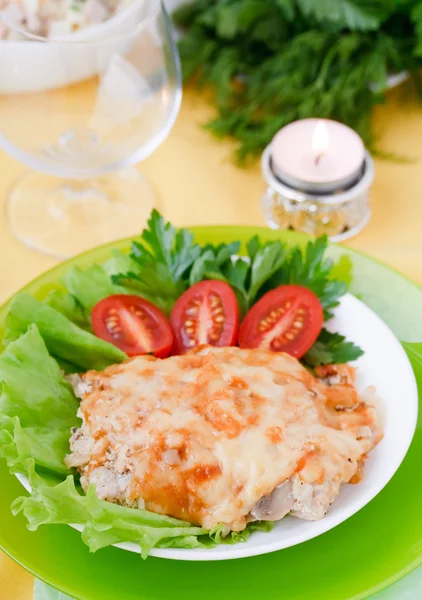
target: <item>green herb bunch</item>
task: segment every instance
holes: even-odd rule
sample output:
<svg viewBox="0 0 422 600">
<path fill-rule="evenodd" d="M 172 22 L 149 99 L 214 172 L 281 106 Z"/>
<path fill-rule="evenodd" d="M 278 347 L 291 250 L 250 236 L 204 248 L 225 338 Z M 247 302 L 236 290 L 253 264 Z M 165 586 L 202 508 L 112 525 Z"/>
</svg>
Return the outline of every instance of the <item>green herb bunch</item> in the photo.
<svg viewBox="0 0 422 600">
<path fill-rule="evenodd" d="M 232 136 L 240 142 L 235 154 L 240 164 L 260 153 L 280 128 L 295 120 L 309 117 L 332 118 L 343 122 L 354 128 L 370 148 L 374 141 L 371 119 L 372 108 L 383 101 L 389 74 L 408 70 L 413 75 L 422 62 L 422 0 L 195 0 L 179 8 L 174 15 L 175 24 L 185 29 L 179 45 L 186 80 L 192 80 L 198 87 L 207 86 L 214 90 L 218 116 L 206 125 L 217 137 Z"/>
</svg>

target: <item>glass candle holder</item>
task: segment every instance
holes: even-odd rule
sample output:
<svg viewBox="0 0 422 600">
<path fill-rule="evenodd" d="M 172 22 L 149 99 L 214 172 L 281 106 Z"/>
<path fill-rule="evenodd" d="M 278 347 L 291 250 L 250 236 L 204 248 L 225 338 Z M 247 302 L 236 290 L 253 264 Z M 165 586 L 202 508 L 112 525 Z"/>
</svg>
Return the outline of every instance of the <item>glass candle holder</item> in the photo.
<svg viewBox="0 0 422 600">
<path fill-rule="evenodd" d="M 339 189 L 329 193 L 313 193 L 301 191 L 290 186 L 275 176 L 272 165 L 271 143 L 263 153 L 261 164 L 263 174 L 268 186 L 262 200 L 262 205 L 267 224 L 274 229 L 286 229 L 305 232 L 316 236 L 325 234 L 333 241 L 341 241 L 356 235 L 365 227 L 370 218 L 369 192 L 374 176 L 374 165 L 373 160 L 369 153 L 365 151 L 365 157 L 360 176 L 348 189 Z"/>
</svg>

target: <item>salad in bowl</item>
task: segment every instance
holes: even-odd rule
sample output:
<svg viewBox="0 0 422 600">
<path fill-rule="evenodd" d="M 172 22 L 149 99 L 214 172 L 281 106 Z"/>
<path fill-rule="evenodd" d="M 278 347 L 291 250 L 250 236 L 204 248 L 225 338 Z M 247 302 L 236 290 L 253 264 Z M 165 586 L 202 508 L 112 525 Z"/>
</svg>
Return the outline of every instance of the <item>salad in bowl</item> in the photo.
<svg viewBox="0 0 422 600">
<path fill-rule="evenodd" d="M 53 37 L 73 34 L 79 31 L 105 22 L 130 4 L 133 0 L 0 0 L 0 9 L 3 19 L 0 23 L 0 40 L 17 40 L 26 41 L 31 39 L 24 35 L 23 31 L 38 37 Z"/>
<path fill-rule="evenodd" d="M 147 26 L 153 33 L 161 6 L 161 0 L 20 0 L 0 0 L 0 95 L 26 94 L 49 91 L 83 81 L 102 73 L 114 56 L 125 56 L 133 46 L 141 29 Z"/>
</svg>

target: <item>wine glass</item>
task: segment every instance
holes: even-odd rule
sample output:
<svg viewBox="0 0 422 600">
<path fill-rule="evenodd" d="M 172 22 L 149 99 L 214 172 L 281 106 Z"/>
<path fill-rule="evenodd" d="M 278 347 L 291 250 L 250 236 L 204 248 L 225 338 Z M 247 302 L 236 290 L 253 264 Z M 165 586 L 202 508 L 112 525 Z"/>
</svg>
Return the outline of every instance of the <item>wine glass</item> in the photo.
<svg viewBox="0 0 422 600">
<path fill-rule="evenodd" d="M 162 0 L 134 0 L 117 19 L 67 36 L 44 38 L 19 30 L 20 41 L 0 41 L 0 148 L 36 172 L 26 175 L 13 189 L 8 199 L 7 211 L 10 227 L 15 236 L 29 247 L 59 257 L 67 257 L 93 246 L 131 235 L 140 230 L 155 203 L 151 189 L 133 165 L 149 156 L 164 140 L 175 122 L 181 103 L 181 68 L 170 22 Z"/>
</svg>

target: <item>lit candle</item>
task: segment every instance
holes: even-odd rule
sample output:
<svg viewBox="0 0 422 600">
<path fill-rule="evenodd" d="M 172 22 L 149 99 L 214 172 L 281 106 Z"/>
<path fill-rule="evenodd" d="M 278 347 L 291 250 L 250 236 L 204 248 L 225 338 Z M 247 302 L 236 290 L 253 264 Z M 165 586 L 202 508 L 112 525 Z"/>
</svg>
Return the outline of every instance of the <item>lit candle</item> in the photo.
<svg viewBox="0 0 422 600">
<path fill-rule="evenodd" d="M 358 134 L 348 127 L 338 122 L 324 119 L 305 119 L 288 124 L 276 134 L 271 144 L 272 152 L 272 169 L 277 178 L 288 185 L 296 189 L 317 194 L 327 194 L 346 189 L 356 182 L 362 175 L 365 157 L 364 145 Z"/>
</svg>

